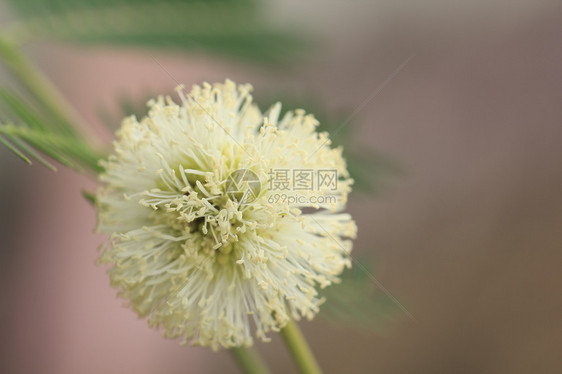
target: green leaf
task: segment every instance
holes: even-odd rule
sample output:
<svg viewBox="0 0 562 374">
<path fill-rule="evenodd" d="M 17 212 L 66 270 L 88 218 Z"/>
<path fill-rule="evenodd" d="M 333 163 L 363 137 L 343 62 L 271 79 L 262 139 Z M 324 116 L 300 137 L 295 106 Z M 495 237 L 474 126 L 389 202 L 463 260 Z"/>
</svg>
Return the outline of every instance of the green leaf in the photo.
<svg viewBox="0 0 562 374">
<path fill-rule="evenodd" d="M 97 164 L 101 156 L 88 145 L 77 138 L 57 134 L 48 130 L 40 130 L 31 128 L 25 125 L 16 125 L 10 123 L 6 124 L 0 124 L 0 136 L 4 135 L 13 140 L 13 143 L 7 141 L 3 136 L 0 141 L 12 151 L 26 162 L 31 163 L 30 157 L 36 160 L 51 169 L 56 169 L 52 164 L 37 153 L 41 152 L 60 163 L 64 165 L 81 171 L 84 167 L 92 171 L 99 172 L 103 169 Z"/>
<path fill-rule="evenodd" d="M 43 123 L 34 113 L 36 109 L 29 103 L 25 102 L 24 99 L 0 87 L 0 104 L 4 110 L 4 117 L 19 118 L 31 127 L 35 129 L 44 130 L 45 127 Z"/>
<path fill-rule="evenodd" d="M 59 133 L 66 135 L 78 137 L 78 134 L 72 125 L 68 113 L 72 110 L 57 90 L 41 72 L 30 62 L 13 41 L 0 34 L 0 60 L 8 69 L 27 94 L 26 99 L 34 99 L 33 104 L 5 90 L 0 95 L 0 103 L 2 108 L 6 109 L 14 115 L 32 127 L 55 130 Z"/>
<path fill-rule="evenodd" d="M 192 51 L 209 51 L 227 56 L 242 57 L 271 62 L 291 62 L 301 43 L 301 39 L 284 31 L 274 29 L 264 18 L 258 2 L 249 0 L 242 1 L 226 0 L 202 1 L 187 1 L 169 0 L 156 2 L 144 0 L 120 0 L 116 1 L 100 0 L 8 0 L 21 17 L 21 23 L 15 29 L 27 34 L 83 43 L 96 43 L 173 48 Z"/>
<path fill-rule="evenodd" d="M 91 204 L 95 206 L 96 204 L 96 197 L 94 193 L 87 191 L 83 190 L 82 193 L 83 197 Z"/>
<path fill-rule="evenodd" d="M 389 324 L 400 316 L 401 311 L 394 301 L 382 291 L 377 288 L 366 271 L 372 274 L 373 270 L 358 266 L 354 266 L 353 268 L 345 271 L 340 284 L 332 285 L 320 291 L 320 293 L 326 300 L 324 304 L 320 307 L 320 316 L 331 322 L 338 324 L 342 324 L 359 329 L 380 332 L 390 325 Z"/>
<path fill-rule="evenodd" d="M 31 161 L 16 147 L 4 138 L 5 137 L 0 136 L 0 142 L 4 144 L 7 148 L 24 161 L 29 164 L 31 164 Z"/>
<path fill-rule="evenodd" d="M 13 135 L 9 135 L 12 141 L 24 152 L 28 154 L 33 158 L 52 171 L 57 171 L 57 168 L 55 166 L 45 159 L 31 147 L 26 143 L 24 141 Z"/>
<path fill-rule="evenodd" d="M 124 118 L 133 115 L 140 119 L 147 115 L 148 108 L 146 103 L 150 100 L 158 96 L 157 94 L 145 92 L 138 98 L 135 98 L 123 93 L 119 95 L 117 102 L 118 106 L 117 108 L 99 107 L 97 110 L 98 117 L 111 132 L 116 131 Z"/>
<path fill-rule="evenodd" d="M 64 165 L 80 170 L 84 167 L 97 173 L 102 169 L 98 165 L 99 154 L 79 132 L 71 124 L 66 113 L 66 103 L 52 87 L 46 78 L 39 73 L 11 41 L 0 37 L 0 62 L 10 69 L 26 96 L 19 95 L 12 91 L 0 87 L 0 135 L 4 135 L 0 140 L 2 144 L 23 160 L 30 164 L 33 158 L 51 170 L 56 170 L 55 166 L 39 154 L 44 154 Z"/>
<path fill-rule="evenodd" d="M 74 167 L 73 162 L 63 155 L 57 153 L 60 149 L 52 149 L 48 145 L 50 134 L 55 134 L 55 138 L 59 137 L 65 139 L 65 143 L 70 144 L 73 142 L 81 145 L 83 149 L 83 153 L 91 151 L 90 148 L 72 127 L 53 119 L 48 115 L 42 112 L 23 98 L 0 87 L 0 104 L 3 109 L 3 113 L 10 123 L 20 122 L 25 123 L 28 130 L 22 129 L 20 134 L 15 134 L 17 131 L 8 126 L 9 131 L 13 131 L 9 134 L 10 139 L 17 145 L 18 149 L 52 170 L 56 170 L 56 167 L 42 157 L 28 144 L 20 138 L 22 134 L 26 134 L 28 143 L 33 143 L 36 148 L 47 154 L 64 165 Z M 35 136 L 33 130 L 41 135 Z M 56 145 L 62 142 L 55 141 Z"/>
</svg>

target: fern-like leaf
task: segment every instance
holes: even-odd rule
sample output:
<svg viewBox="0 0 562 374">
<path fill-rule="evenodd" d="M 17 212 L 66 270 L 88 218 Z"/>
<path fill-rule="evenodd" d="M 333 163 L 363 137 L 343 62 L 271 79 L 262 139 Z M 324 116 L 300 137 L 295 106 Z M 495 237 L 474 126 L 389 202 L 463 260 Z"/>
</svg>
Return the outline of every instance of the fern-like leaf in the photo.
<svg viewBox="0 0 562 374">
<path fill-rule="evenodd" d="M 388 327 L 391 322 L 400 316 L 400 309 L 393 300 L 375 286 L 366 271 L 366 267 L 354 266 L 353 269 L 348 270 L 343 274 L 341 283 L 328 287 L 321 291 L 321 295 L 327 299 L 320 309 L 320 315 L 329 321 L 340 324 L 344 324 L 359 329 L 379 332 Z"/>
<path fill-rule="evenodd" d="M 85 168 L 97 172 L 102 171 L 97 161 L 102 157 L 87 144 L 83 142 L 78 138 L 58 134 L 45 130 L 34 129 L 26 125 L 15 125 L 11 123 L 0 124 L 0 141 L 19 157 L 30 164 L 32 159 L 34 159 L 52 170 L 56 170 L 55 166 L 40 155 L 40 152 L 55 160 L 61 164 L 81 171 Z"/>
<path fill-rule="evenodd" d="M 248 0 L 242 1 L 223 0 L 205 1 L 187 1 L 167 0 L 163 1 L 129 0 L 110 1 L 106 0 L 8 0 L 21 17 L 20 23 L 13 25 L 12 32 L 16 35 L 20 34 L 52 38 L 83 43 L 97 43 L 159 47 L 170 47 L 186 50 L 209 51 L 232 57 L 242 57 L 273 62 L 287 62 L 294 58 L 294 54 L 300 44 L 299 39 L 285 31 L 276 30 L 266 21 L 257 2 Z"/>
</svg>

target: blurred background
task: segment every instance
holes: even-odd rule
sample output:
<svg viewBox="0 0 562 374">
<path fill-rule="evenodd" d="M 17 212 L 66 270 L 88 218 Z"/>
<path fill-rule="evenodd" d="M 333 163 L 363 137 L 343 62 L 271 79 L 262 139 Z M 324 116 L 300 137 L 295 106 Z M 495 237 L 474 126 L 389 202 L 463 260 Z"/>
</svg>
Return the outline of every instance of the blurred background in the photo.
<svg viewBox="0 0 562 374">
<path fill-rule="evenodd" d="M 23 42 L 25 53 L 48 76 L 90 126 L 89 135 L 100 145 L 108 144 L 115 129 L 124 114 L 138 113 L 147 97 L 172 91 L 179 81 L 187 85 L 229 79 L 254 84 L 254 95 L 264 110 L 277 99 L 316 113 L 328 130 L 339 129 L 334 143 L 345 145 L 349 165 L 359 183 L 348 206 L 360 229 L 353 253 L 416 319 L 412 321 L 357 268 L 345 275 L 346 281 L 331 293 L 324 317 L 300 324 L 326 373 L 554 373 L 562 371 L 562 5 L 556 1 L 317 1 L 179 1 L 153 2 L 132 6 L 133 0 L 107 1 L 0 1 L 1 32 Z M 62 167 L 56 174 L 38 165 L 28 166 L 0 146 L 0 373 L 234 373 L 237 369 L 229 355 L 165 340 L 117 299 L 103 268 L 95 264 L 102 236 L 93 233 L 96 213 L 80 193 L 95 188 L 95 181 Z M 292 373 L 296 371 L 280 339 L 274 335 L 272 344 L 256 344 L 276 373 Z M 1 83 L 12 84 L 6 72 L 0 69 Z"/>
</svg>

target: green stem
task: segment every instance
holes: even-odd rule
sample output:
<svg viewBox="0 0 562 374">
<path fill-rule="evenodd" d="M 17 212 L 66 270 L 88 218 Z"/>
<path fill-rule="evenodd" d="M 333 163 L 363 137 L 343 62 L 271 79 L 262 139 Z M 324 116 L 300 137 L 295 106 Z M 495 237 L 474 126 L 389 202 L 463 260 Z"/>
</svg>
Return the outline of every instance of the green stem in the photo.
<svg viewBox="0 0 562 374">
<path fill-rule="evenodd" d="M 232 353 L 234 358 L 244 373 L 249 374 L 269 374 L 270 372 L 265 364 L 254 350 L 250 348 L 242 347 L 235 347 L 228 350 Z"/>
<path fill-rule="evenodd" d="M 281 331 L 281 334 L 289 350 L 295 361 L 297 366 L 302 374 L 321 374 L 322 372 L 317 362 L 304 337 L 298 326 L 294 321 L 290 321 Z"/>
</svg>

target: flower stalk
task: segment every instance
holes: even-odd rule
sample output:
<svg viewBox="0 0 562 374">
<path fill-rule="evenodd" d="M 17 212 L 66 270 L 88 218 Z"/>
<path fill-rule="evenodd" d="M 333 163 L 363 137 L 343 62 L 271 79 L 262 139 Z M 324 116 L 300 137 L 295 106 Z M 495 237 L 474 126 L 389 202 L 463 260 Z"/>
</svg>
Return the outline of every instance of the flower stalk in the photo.
<svg viewBox="0 0 562 374">
<path fill-rule="evenodd" d="M 237 363 L 244 373 L 249 374 L 271 374 L 268 368 L 259 355 L 252 349 L 241 346 L 242 347 L 236 347 L 229 349 L 233 357 Z"/>
<path fill-rule="evenodd" d="M 299 370 L 303 374 L 321 374 L 322 372 L 299 327 L 292 319 L 281 331 L 281 334 Z"/>
</svg>

